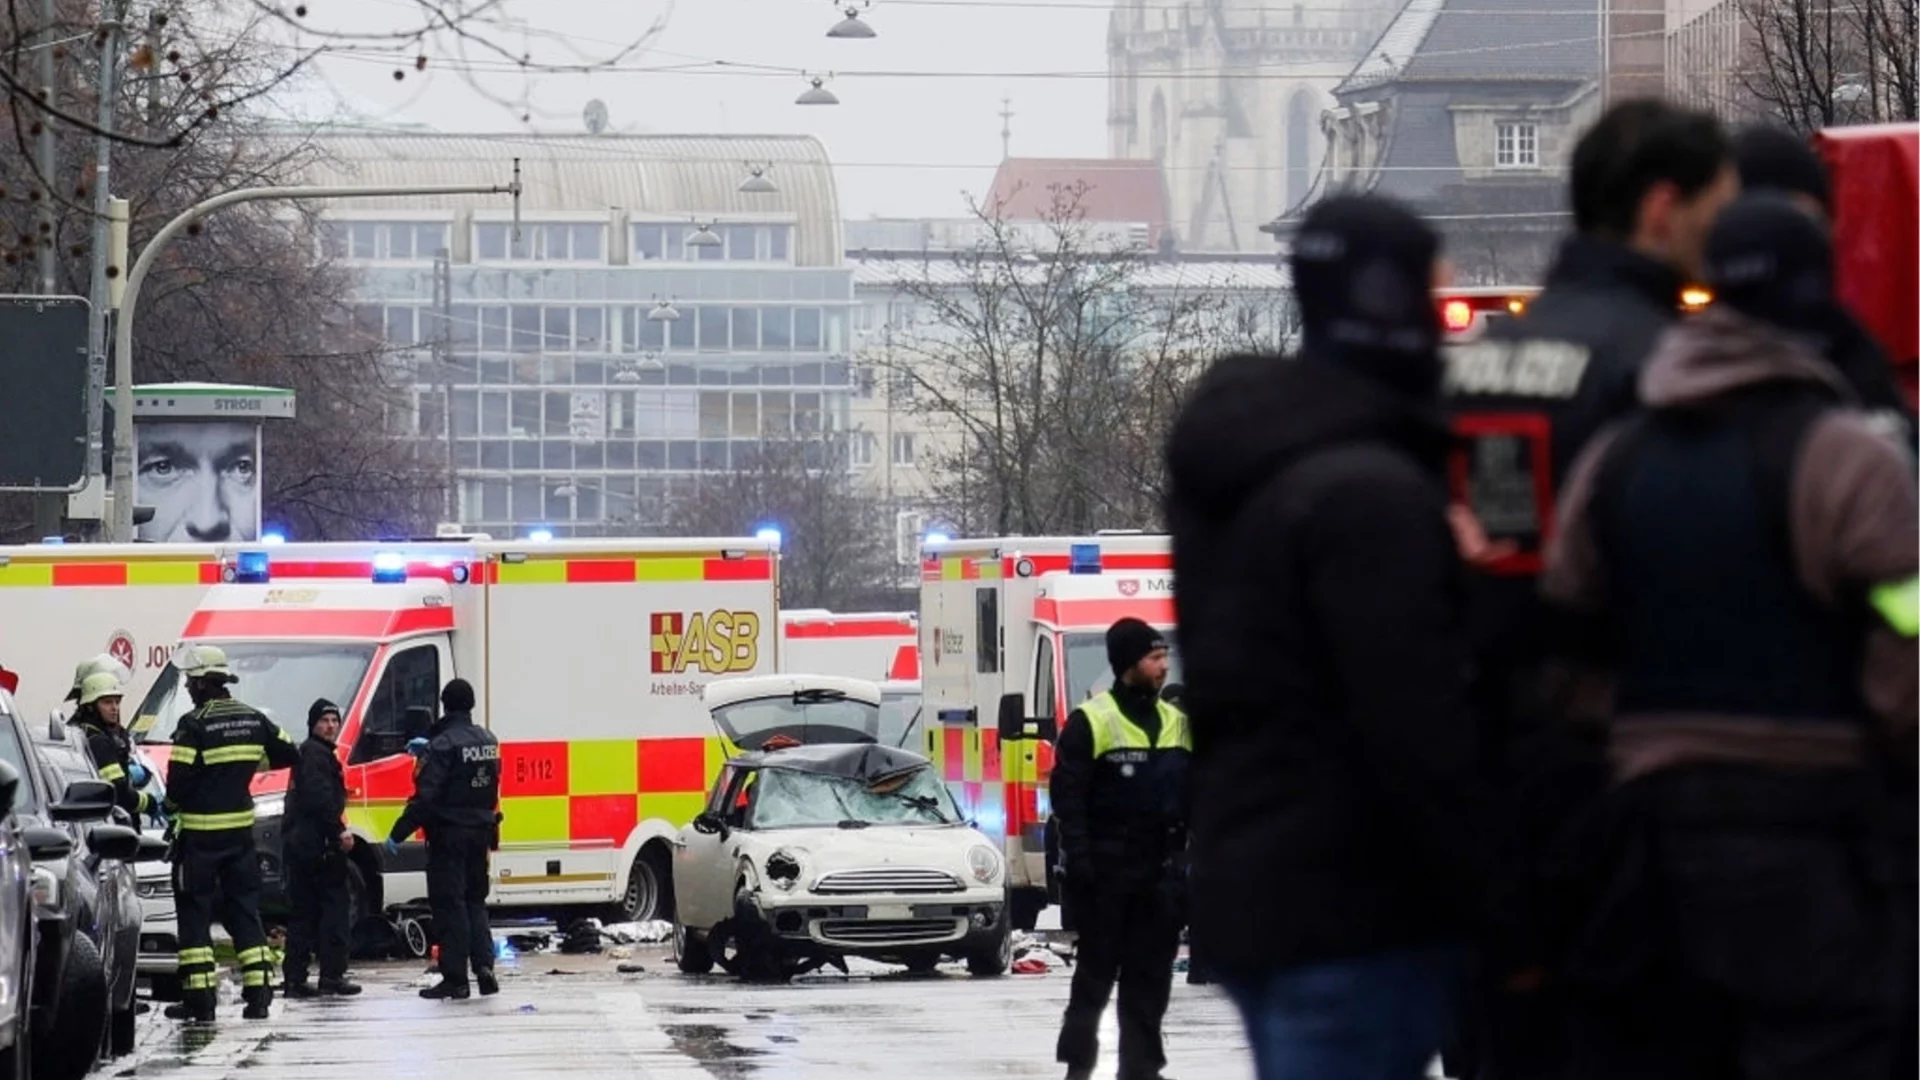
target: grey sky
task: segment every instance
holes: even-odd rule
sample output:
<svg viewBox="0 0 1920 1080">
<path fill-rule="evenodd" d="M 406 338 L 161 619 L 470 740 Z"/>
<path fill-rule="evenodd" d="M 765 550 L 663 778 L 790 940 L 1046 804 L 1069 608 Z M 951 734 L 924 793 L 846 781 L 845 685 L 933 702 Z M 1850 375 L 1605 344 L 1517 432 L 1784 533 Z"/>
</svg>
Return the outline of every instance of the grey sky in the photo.
<svg viewBox="0 0 1920 1080">
<path fill-rule="evenodd" d="M 793 104 L 807 84 L 797 74 L 678 74 L 629 70 L 524 76 L 500 57 L 469 45 L 464 70 L 457 57 L 396 82 L 393 54 L 363 45 L 324 60 L 302 86 L 300 111 L 313 116 L 339 107 L 383 123 L 417 123 L 448 131 L 583 132 L 582 109 L 594 97 L 607 102 L 614 131 L 807 134 L 821 138 L 837 167 L 844 216 L 953 216 L 965 211 L 959 192 L 983 193 L 1000 158 L 1001 98 L 1013 98 L 1013 152 L 1025 156 L 1105 156 L 1105 4 L 1098 0 L 1050 0 L 1024 7 L 1019 0 L 880 0 L 864 16 L 880 35 L 870 40 L 828 40 L 824 32 L 842 17 L 828 0 L 678 0 L 667 15 L 667 27 L 646 52 L 621 64 L 626 70 L 710 61 L 843 73 L 828 85 L 843 103 L 827 108 Z M 606 57 L 669 10 L 663 0 L 507 0 L 507 10 L 545 38 L 508 29 L 489 32 L 491 41 L 554 63 Z M 310 0 L 313 24 L 371 33 L 417 19 L 410 0 Z M 861 77 L 858 71 L 971 73 L 1070 72 L 1086 77 Z"/>
</svg>

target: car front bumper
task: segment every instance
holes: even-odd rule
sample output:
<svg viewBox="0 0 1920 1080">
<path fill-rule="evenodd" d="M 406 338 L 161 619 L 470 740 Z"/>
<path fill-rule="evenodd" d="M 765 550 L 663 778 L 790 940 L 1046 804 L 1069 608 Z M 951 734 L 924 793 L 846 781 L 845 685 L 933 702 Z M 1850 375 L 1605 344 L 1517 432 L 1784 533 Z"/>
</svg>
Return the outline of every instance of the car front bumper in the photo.
<svg viewBox="0 0 1920 1080">
<path fill-rule="evenodd" d="M 818 896 L 799 889 L 789 892 L 763 888 L 751 898 L 752 916 L 784 942 L 849 954 L 880 953 L 940 947 L 955 952 L 971 939 L 996 933 L 1006 916 L 1004 888 L 996 886 L 939 894 L 882 894 Z"/>
<path fill-rule="evenodd" d="M 176 903 L 170 880 L 166 878 L 146 878 L 139 881 L 138 893 L 141 901 L 142 921 L 139 931 L 136 971 L 141 976 L 172 976 L 178 971 L 178 936 Z"/>
</svg>

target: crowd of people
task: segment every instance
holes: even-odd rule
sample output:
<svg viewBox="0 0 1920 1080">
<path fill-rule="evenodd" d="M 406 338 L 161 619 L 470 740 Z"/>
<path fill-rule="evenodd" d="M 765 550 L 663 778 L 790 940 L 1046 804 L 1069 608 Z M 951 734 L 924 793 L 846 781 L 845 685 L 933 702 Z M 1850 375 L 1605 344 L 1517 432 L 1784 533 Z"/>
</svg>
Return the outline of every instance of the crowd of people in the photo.
<svg viewBox="0 0 1920 1080">
<path fill-rule="evenodd" d="M 1194 959 L 1239 1005 L 1262 1080 L 1416 1080 L 1440 1057 L 1458 1080 L 1880 1080 L 1915 1076 L 1916 563 L 1920 558 L 1914 419 L 1881 352 L 1836 300 L 1830 188 L 1818 157 L 1800 138 L 1764 128 L 1729 134 L 1713 116 L 1641 99 L 1612 105 L 1580 139 L 1569 167 L 1573 232 L 1525 312 L 1467 344 L 1445 345 L 1432 291 L 1450 276 L 1441 238 L 1410 210 L 1370 195 L 1334 195 L 1310 208 L 1292 240 L 1290 266 L 1303 329 L 1297 357 L 1228 356 L 1202 378 L 1171 435 L 1169 507 L 1184 676 L 1180 711 L 1154 704 L 1154 641 L 1136 626 L 1109 634 L 1117 690 L 1074 713 L 1062 733 L 1053 781 L 1068 908 L 1096 962 L 1078 972 L 1058 1052 L 1073 1078 L 1090 1074 L 1095 1022 L 1118 973 L 1122 1080 L 1160 1078 L 1169 918 L 1159 897 L 1175 896 Z M 1715 299 L 1703 313 L 1684 314 L 1682 291 L 1703 284 Z"/>
</svg>

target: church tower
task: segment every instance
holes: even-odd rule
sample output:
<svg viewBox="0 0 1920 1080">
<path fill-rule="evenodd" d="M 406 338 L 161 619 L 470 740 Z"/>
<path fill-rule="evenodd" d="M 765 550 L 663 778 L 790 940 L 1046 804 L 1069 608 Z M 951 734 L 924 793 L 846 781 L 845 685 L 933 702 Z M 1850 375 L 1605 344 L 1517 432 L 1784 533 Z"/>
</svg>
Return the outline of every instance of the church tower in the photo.
<svg viewBox="0 0 1920 1080">
<path fill-rule="evenodd" d="M 1258 229 L 1300 201 L 1311 187 L 1323 153 L 1320 112 L 1335 105 L 1330 91 L 1347 76 L 1406 0 L 1115 0 L 1109 23 L 1109 157 L 1159 160 L 1164 173 L 1178 243 L 1184 251 L 1271 252 L 1272 240 Z"/>
</svg>

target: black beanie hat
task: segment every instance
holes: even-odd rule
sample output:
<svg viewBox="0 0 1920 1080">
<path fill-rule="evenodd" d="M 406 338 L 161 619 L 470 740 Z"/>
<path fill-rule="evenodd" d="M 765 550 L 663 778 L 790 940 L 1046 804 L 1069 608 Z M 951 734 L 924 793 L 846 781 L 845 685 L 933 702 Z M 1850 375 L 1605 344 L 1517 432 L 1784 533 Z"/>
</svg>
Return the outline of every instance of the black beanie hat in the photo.
<svg viewBox="0 0 1920 1080">
<path fill-rule="evenodd" d="M 1770 191 L 1809 196 L 1817 200 L 1828 214 L 1832 213 L 1831 188 L 1826 168 L 1812 147 L 1803 139 L 1785 128 L 1769 125 L 1754 125 L 1741 130 L 1734 136 L 1733 149 L 1742 188 L 1751 193 Z"/>
<path fill-rule="evenodd" d="M 1116 679 L 1132 668 L 1153 651 L 1169 647 L 1166 640 L 1159 632 L 1143 621 L 1136 618 L 1129 617 L 1118 620 L 1106 631 L 1106 645 L 1109 661 Z"/>
<path fill-rule="evenodd" d="M 1442 374 L 1439 352 L 1442 325 L 1431 293 L 1440 240 L 1431 228 L 1401 205 L 1378 196 L 1340 195 L 1319 202 L 1308 213 L 1292 243 L 1289 266 L 1303 326 L 1302 359 L 1345 367 L 1420 400 L 1437 397 Z"/>
<path fill-rule="evenodd" d="M 1719 214 L 1709 235 L 1706 253 L 1708 283 L 1718 302 L 1764 323 L 1813 339 L 1823 349 L 1834 308 L 1834 276 L 1831 244 L 1826 232 L 1815 220 L 1777 192 L 1742 195 Z"/>
<path fill-rule="evenodd" d="M 449 712 L 471 712 L 476 706 L 476 695 L 470 683 L 462 678 L 455 678 L 447 683 L 440 696 L 443 709 Z"/>
<path fill-rule="evenodd" d="M 315 699 L 309 710 L 307 720 L 309 732 L 317 725 L 324 716 L 331 713 L 338 719 L 342 715 L 338 706 L 325 698 Z"/>
</svg>

